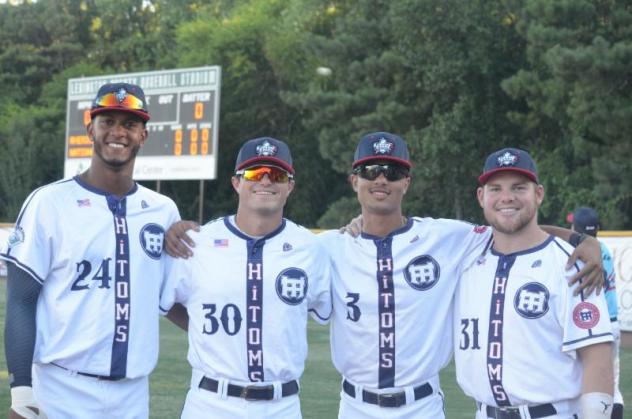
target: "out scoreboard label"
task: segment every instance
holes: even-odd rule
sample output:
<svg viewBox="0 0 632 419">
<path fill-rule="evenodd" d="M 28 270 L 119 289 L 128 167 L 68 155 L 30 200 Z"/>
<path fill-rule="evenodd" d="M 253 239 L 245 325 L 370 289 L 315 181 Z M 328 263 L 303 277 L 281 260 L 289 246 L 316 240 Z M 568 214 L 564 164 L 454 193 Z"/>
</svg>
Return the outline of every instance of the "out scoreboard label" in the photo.
<svg viewBox="0 0 632 419">
<path fill-rule="evenodd" d="M 215 179 L 217 167 L 218 131 L 221 68 L 217 66 L 205 67 L 69 79 L 68 84 L 65 167 L 65 177 L 72 177 L 89 167 L 92 154 L 92 144 L 86 133 L 86 126 L 90 121 L 89 109 L 100 86 L 106 83 L 124 82 L 140 85 L 144 90 L 151 119 L 147 124 L 148 138 L 135 161 L 134 178 L 138 180 L 158 180 Z"/>
</svg>

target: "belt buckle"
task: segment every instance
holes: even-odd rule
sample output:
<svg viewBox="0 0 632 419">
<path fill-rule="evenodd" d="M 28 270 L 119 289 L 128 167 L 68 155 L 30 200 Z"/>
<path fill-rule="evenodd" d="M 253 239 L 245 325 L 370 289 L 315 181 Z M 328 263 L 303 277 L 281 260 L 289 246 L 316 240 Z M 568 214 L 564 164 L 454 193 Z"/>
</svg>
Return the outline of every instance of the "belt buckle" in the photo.
<svg viewBox="0 0 632 419">
<path fill-rule="evenodd" d="M 495 409 L 495 419 L 521 419 L 521 414 L 519 408 L 513 407 L 498 407 L 496 408 Z"/>
<path fill-rule="evenodd" d="M 403 403 L 399 403 L 397 397 L 402 393 L 383 393 L 377 395 L 377 405 L 381 407 L 399 407 L 405 404 L 405 397 Z"/>
<path fill-rule="evenodd" d="M 272 391 L 272 395 L 274 392 L 274 385 L 260 386 L 249 385 L 243 387 L 240 394 L 240 397 L 246 399 L 244 400 L 250 401 L 267 400 L 267 398 L 257 397 L 255 396 L 256 392 L 261 391 Z M 251 394 L 252 391 L 252 396 Z"/>
</svg>

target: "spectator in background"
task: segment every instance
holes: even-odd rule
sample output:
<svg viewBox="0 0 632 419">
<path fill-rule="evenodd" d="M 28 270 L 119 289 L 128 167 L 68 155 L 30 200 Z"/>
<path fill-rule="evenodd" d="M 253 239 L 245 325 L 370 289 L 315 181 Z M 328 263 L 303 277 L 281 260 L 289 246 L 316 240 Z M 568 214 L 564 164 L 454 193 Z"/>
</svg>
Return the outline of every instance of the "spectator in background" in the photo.
<svg viewBox="0 0 632 419">
<path fill-rule="evenodd" d="M 620 336 L 619 324 L 617 318 L 618 310 L 615 283 L 615 275 L 612 257 L 610 251 L 603 242 L 600 242 L 602 254 L 604 274 L 604 285 L 605 293 L 614 339 L 613 350 L 614 394 L 614 404 L 611 419 L 623 419 L 623 399 L 619 387 L 619 358 Z M 595 237 L 600 228 L 600 223 L 598 214 L 594 209 L 587 207 L 580 207 L 568 216 L 568 220 L 572 225 L 572 230 L 581 233 Z"/>
</svg>

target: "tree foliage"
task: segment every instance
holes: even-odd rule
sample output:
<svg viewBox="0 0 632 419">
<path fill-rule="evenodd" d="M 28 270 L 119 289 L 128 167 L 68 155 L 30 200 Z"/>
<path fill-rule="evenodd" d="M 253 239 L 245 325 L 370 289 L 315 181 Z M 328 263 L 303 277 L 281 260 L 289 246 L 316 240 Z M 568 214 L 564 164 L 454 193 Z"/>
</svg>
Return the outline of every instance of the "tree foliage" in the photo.
<svg viewBox="0 0 632 419">
<path fill-rule="evenodd" d="M 293 150 L 298 184 L 285 212 L 288 217 L 311 226 L 336 227 L 359 210 L 353 193 L 346 181 L 356 143 L 364 133 L 381 130 L 402 134 L 410 146 L 414 165 L 412 186 L 405 201 L 406 214 L 483 220 L 473 193 L 485 155 L 503 146 L 527 148 L 536 159 L 547 193 L 540 220 L 563 225 L 566 212 L 581 204 L 595 206 L 603 215 L 605 228 L 632 228 L 632 143 L 628 138 L 632 122 L 632 6 L 609 0 L 396 0 L 118 0 L 43 0 L 18 6 L 0 5 L 0 203 L 0 219 L 12 220 L 29 190 L 62 176 L 67 78 L 217 64 L 222 67 L 218 180 L 205 183 L 205 219 L 235 211 L 236 199 L 230 181 L 238 148 L 246 139 L 270 135 L 287 141 Z M 198 182 L 163 182 L 162 191 L 175 199 L 185 218 L 197 218 Z M 315 71 L 319 66 L 331 69 L 331 75 Z"/>
</svg>

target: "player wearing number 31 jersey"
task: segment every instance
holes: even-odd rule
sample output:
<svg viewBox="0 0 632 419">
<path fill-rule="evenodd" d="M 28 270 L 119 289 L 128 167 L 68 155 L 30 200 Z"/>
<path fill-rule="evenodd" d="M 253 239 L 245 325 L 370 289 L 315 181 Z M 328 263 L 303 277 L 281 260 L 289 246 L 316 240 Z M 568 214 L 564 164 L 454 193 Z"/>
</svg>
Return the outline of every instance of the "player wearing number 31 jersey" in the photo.
<svg viewBox="0 0 632 419">
<path fill-rule="evenodd" d="M 537 211 L 544 197 L 544 189 L 538 182 L 535 164 L 526 151 L 509 148 L 491 154 L 479 179 L 478 197 L 486 218 L 493 228 L 493 240 L 483 254 L 463 272 L 457 293 L 454 329 L 456 337 L 455 356 L 458 382 L 466 393 L 478 402 L 477 418 L 508 418 L 609 419 L 612 408 L 612 365 L 610 344 L 612 337 L 604 295 L 575 296 L 567 284 L 568 277 L 577 272 L 578 266 L 567 272 L 565 266 L 572 246 L 545 233 L 537 224 Z"/>
</svg>

